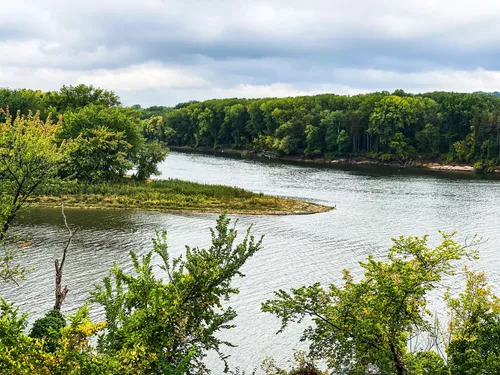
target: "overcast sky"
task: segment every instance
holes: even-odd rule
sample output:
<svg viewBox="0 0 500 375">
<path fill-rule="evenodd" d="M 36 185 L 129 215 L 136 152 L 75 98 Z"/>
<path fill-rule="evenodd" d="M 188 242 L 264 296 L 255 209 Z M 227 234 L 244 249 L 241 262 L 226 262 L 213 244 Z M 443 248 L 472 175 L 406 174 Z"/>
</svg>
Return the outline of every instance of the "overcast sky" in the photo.
<svg viewBox="0 0 500 375">
<path fill-rule="evenodd" d="M 126 105 L 173 105 L 181 101 L 228 97 L 288 96 L 328 92 L 351 94 L 400 88 L 413 92 L 437 90 L 470 91 L 500 91 L 500 0 L 306 0 L 228 1 L 112 0 L 0 0 L 0 87 L 55 90 L 64 84 L 91 84 L 115 91 Z"/>
</svg>

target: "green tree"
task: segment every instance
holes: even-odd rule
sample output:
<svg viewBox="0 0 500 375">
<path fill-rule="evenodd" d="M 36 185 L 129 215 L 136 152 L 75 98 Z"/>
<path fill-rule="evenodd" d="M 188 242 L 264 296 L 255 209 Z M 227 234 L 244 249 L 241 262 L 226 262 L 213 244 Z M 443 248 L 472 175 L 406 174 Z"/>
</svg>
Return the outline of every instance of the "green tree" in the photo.
<svg viewBox="0 0 500 375">
<path fill-rule="evenodd" d="M 30 245 L 29 241 L 19 243 L 17 238 L 8 238 L 8 231 L 17 214 L 29 204 L 29 200 L 39 189 L 56 177 L 64 159 L 67 148 L 65 144 L 58 146 L 55 141 L 56 133 L 60 123 L 54 124 L 49 116 L 45 122 L 41 120 L 38 112 L 34 115 L 30 112 L 25 116 L 21 116 L 19 111 L 17 117 L 13 119 L 9 112 L 0 109 L 0 116 L 4 118 L 4 122 L 0 122 L 0 273 L 0 280 L 16 282 L 16 280 L 25 276 L 26 269 L 20 265 L 16 263 L 16 258 L 23 248 Z"/>
<path fill-rule="evenodd" d="M 433 156 L 438 156 L 440 149 L 440 134 L 439 127 L 428 122 L 423 129 L 416 134 L 417 150 L 422 154 L 427 154 Z"/>
<path fill-rule="evenodd" d="M 194 117 L 198 122 L 199 125 L 198 140 L 200 146 L 208 146 L 216 148 L 217 144 L 217 135 L 218 137 L 217 125 L 214 121 L 214 117 L 213 113 L 209 108 L 205 108 L 205 110 L 201 112 L 195 112 Z"/>
<path fill-rule="evenodd" d="M 159 234 L 154 241 L 154 249 L 140 259 L 131 252 L 135 275 L 125 273 L 116 266 L 112 270 L 111 275 L 93 292 L 93 301 L 102 305 L 106 314 L 106 321 L 95 323 L 91 321 L 88 305 L 83 305 L 69 320 L 68 326 L 59 312 L 50 312 L 35 323 L 29 336 L 24 333 L 27 328 L 27 314 L 20 315 L 18 309 L 0 298 L 0 373 L 14 375 L 147 375 L 155 374 L 176 375 L 210 373 L 203 362 L 207 350 L 215 350 L 225 362 L 227 357 L 222 353 L 223 345 L 233 345 L 218 338 L 218 332 L 233 327 L 232 322 L 237 313 L 225 303 L 239 290 L 230 284 L 235 277 L 242 277 L 241 268 L 249 257 L 261 248 L 261 240 L 255 240 L 249 229 L 240 243 L 236 243 L 237 232 L 225 215 L 221 215 L 212 231 L 212 245 L 207 249 L 186 247 L 186 255 L 171 260 L 167 248 L 166 233 Z M 161 268 L 167 280 L 158 279 L 154 275 L 152 260 L 153 255 L 162 260 Z"/>
<path fill-rule="evenodd" d="M 85 136 L 81 134 L 69 143 L 67 156 L 63 167 L 60 173 L 64 178 L 75 178 L 79 180 L 93 183 L 116 180 L 122 178 L 126 172 L 132 168 L 134 164 L 129 159 L 129 151 L 132 146 L 127 141 L 123 132 L 111 131 L 104 127 L 98 127 L 100 128 L 88 129 Z"/>
<path fill-rule="evenodd" d="M 28 199 L 42 186 L 57 175 L 60 166 L 65 156 L 66 144 L 58 146 L 56 142 L 56 132 L 61 123 L 54 124 L 49 116 L 45 122 L 41 120 L 38 113 L 25 116 L 18 115 L 15 119 L 8 112 L 1 111 L 5 116 L 5 122 L 0 124 L 0 241 L 5 239 L 7 230 L 18 212 L 28 204 Z"/>
<path fill-rule="evenodd" d="M 337 139 L 340 131 L 344 129 L 344 111 L 330 111 L 326 110 L 321 113 L 321 126 L 325 129 L 325 133 L 326 151 L 334 154 L 339 152 Z"/>
<path fill-rule="evenodd" d="M 294 289 L 290 293 L 282 290 L 275 293 L 276 298 L 262 304 L 263 311 L 272 313 L 281 319 L 282 325 L 280 332 L 291 323 L 303 321 L 306 317 L 312 319 L 312 325 L 305 330 L 302 339 L 310 341 L 310 353 L 312 357 L 325 359 L 332 369 L 343 374 L 364 374 L 371 370 L 383 374 L 409 374 L 411 369 L 417 367 L 419 358 L 427 359 L 428 355 L 422 353 L 418 356 L 408 351 L 408 341 L 411 335 L 424 332 L 432 332 L 429 320 L 431 314 L 427 307 L 427 294 L 437 288 L 444 276 L 452 275 L 455 271 L 452 262 L 462 258 L 476 256 L 474 251 L 458 244 L 453 239 L 453 235 L 442 234 L 443 242 L 433 249 L 427 246 L 427 237 L 402 237 L 395 239 L 386 260 L 375 260 L 371 255 L 366 262 L 359 263 L 365 272 L 363 278 L 357 282 L 349 271 L 344 270 L 344 284 L 341 288 L 333 284 L 323 289 L 318 282 L 311 286 Z"/>
<path fill-rule="evenodd" d="M 69 110 L 64 113 L 63 124 L 58 132 L 58 138 L 60 142 L 67 140 L 73 140 L 77 143 L 73 149 L 71 163 L 68 167 L 77 179 L 81 177 L 92 182 L 94 177 L 101 181 L 109 177 L 113 178 L 120 177 L 128 170 L 135 166 L 145 172 L 147 167 L 150 171 L 155 171 L 155 166 L 146 166 L 144 162 L 163 159 L 159 158 L 160 154 L 150 152 L 158 150 L 146 146 L 143 134 L 143 125 L 140 119 L 140 112 L 130 108 L 113 107 L 107 108 L 92 104 L 74 111 Z M 78 159 L 79 148 L 81 148 L 81 154 L 89 157 L 89 160 Z M 90 170 L 92 163 L 96 163 L 96 174 Z M 152 124 L 157 120 L 151 120 Z M 100 141 L 99 136 L 104 137 Z"/>
<path fill-rule="evenodd" d="M 408 97 L 390 96 L 381 100 L 370 117 L 370 122 L 369 133 L 376 137 L 376 143 L 377 151 L 394 156 L 398 158 L 406 158 L 408 155 L 408 143 L 405 136 L 408 133 L 414 132 L 418 119 L 418 111 L 422 109 L 419 99 Z"/>
<path fill-rule="evenodd" d="M 253 101 L 249 103 L 247 109 L 249 117 L 247 124 L 247 129 L 250 134 L 252 138 L 257 138 L 265 133 L 266 129 L 266 125 L 263 111 L 261 110 L 262 101 Z"/>
<path fill-rule="evenodd" d="M 114 92 L 82 84 L 75 86 L 62 86 L 58 92 L 48 92 L 43 97 L 44 103 L 46 107 L 51 107 L 55 109 L 60 113 L 70 110 L 77 110 L 89 105 L 95 105 L 105 107 L 116 107 L 120 105 L 120 99 Z"/>
<path fill-rule="evenodd" d="M 466 136 L 464 140 L 458 141 L 453 144 L 454 149 L 456 153 L 456 156 L 459 161 L 466 162 L 473 160 L 476 150 L 476 131 L 475 127 L 471 126 L 471 132 Z"/>
<path fill-rule="evenodd" d="M 163 116 L 154 116 L 147 119 L 148 120 L 143 120 L 143 130 L 142 130 L 144 137 L 148 140 L 164 141 L 164 136 L 165 122 Z"/>
<path fill-rule="evenodd" d="M 318 155 L 322 154 L 324 147 L 324 139 L 323 128 L 317 127 L 311 125 L 307 125 L 305 130 L 306 136 L 306 141 L 307 147 L 305 151 L 305 155 Z"/>
<path fill-rule="evenodd" d="M 249 257 L 259 250 L 262 241 L 255 241 L 248 231 L 241 244 L 235 245 L 237 231 L 229 226 L 230 220 L 222 215 L 212 233 L 212 245 L 209 249 L 187 248 L 185 258 L 181 257 L 171 260 L 167 248 L 166 233 L 157 236 L 154 242 L 154 250 L 141 259 L 131 252 L 136 276 L 128 275 L 115 266 L 111 274 L 93 294 L 93 300 L 103 306 L 106 314 L 106 332 L 99 338 L 99 348 L 107 355 L 114 355 L 125 349 L 130 349 L 139 344 L 156 357 L 155 372 L 178 367 L 186 357 L 190 358 L 190 374 L 201 373 L 207 370 L 203 362 L 206 350 L 215 350 L 224 361 L 225 357 L 221 350 L 223 345 L 233 345 L 220 339 L 215 335 L 221 330 L 232 328 L 231 322 L 236 316 L 236 312 L 230 307 L 226 307 L 222 304 L 239 290 L 230 284 L 234 277 L 243 276 L 240 269 Z M 165 281 L 155 278 L 151 261 L 153 254 L 160 257 L 162 261 L 161 268 L 169 278 Z"/>
<path fill-rule="evenodd" d="M 43 339 L 45 342 L 45 349 L 49 352 L 55 352 L 58 345 L 58 342 L 61 338 L 62 334 L 62 330 L 66 325 L 66 321 L 62 313 L 58 310 L 50 310 L 45 316 L 35 321 L 31 329 L 30 333 L 30 337 L 39 339 Z"/>
<path fill-rule="evenodd" d="M 122 132 L 124 136 L 124 140 L 130 144 L 131 146 L 127 153 L 127 157 L 130 161 L 134 161 L 136 155 L 144 143 L 144 138 L 142 134 L 142 125 L 139 112 L 130 108 L 119 108 L 121 107 L 106 108 L 92 104 L 85 107 L 66 111 L 63 116 L 63 123 L 58 132 L 58 136 L 60 140 L 76 139 L 81 134 L 85 137 L 94 129 L 105 128 L 109 131 Z"/>
<path fill-rule="evenodd" d="M 39 110 L 42 111 L 41 117 L 46 118 L 48 113 L 42 99 L 44 94 L 40 91 L 25 89 L 12 90 L 4 88 L 6 89 L 0 89 L 0 108 L 9 109 L 11 114 L 15 114 L 19 111 L 23 115 L 27 115 L 30 111 L 34 113 Z M 5 114 L 0 113 L 0 121 L 5 121 Z"/>
<path fill-rule="evenodd" d="M 144 181 L 152 175 L 159 175 L 160 173 L 157 167 L 158 163 L 164 161 L 167 155 L 169 150 L 167 148 L 163 147 L 161 143 L 157 141 L 153 141 L 151 142 L 147 142 L 143 148 L 139 151 L 138 160 L 136 166 L 136 170 L 135 177 L 139 180 Z"/>
<path fill-rule="evenodd" d="M 231 143 L 232 147 L 239 148 L 243 147 L 249 142 L 247 130 L 247 123 L 250 118 L 248 112 L 243 104 L 237 104 L 224 108 L 225 116 L 223 124 L 220 133 L 223 134 L 229 134 L 229 137 L 226 136 L 225 139 Z"/>
<path fill-rule="evenodd" d="M 451 373 L 456 374 L 471 375 L 476 374 L 481 375 L 498 374 L 500 370 L 500 301 L 493 293 L 484 273 L 476 273 L 468 271 L 467 274 L 465 291 L 455 298 L 448 292 L 446 299 L 452 318 L 449 325 L 451 338 L 449 345 L 446 349 L 448 356 L 448 361 Z"/>
<path fill-rule="evenodd" d="M 292 155 L 313 155 L 324 154 L 337 155 L 356 154 L 388 160 L 405 159 L 421 156 L 442 157 L 445 161 L 462 159 L 469 154 L 467 162 L 476 161 L 489 166 L 483 170 L 494 170 L 500 154 L 500 133 L 499 128 L 500 98 L 489 95 L 434 92 L 426 94 L 413 95 L 397 89 L 393 95 L 385 91 L 353 96 L 326 94 L 305 97 L 250 99 L 221 99 L 181 104 L 165 115 L 167 119 L 164 129 L 168 129 L 170 136 L 168 142 L 175 145 L 200 146 L 214 147 L 218 144 L 240 148 L 251 148 Z M 213 132 L 215 128 L 217 143 L 213 142 Z M 318 145 L 324 143 L 320 153 Z M 342 137 L 338 135 L 344 130 Z"/>
</svg>

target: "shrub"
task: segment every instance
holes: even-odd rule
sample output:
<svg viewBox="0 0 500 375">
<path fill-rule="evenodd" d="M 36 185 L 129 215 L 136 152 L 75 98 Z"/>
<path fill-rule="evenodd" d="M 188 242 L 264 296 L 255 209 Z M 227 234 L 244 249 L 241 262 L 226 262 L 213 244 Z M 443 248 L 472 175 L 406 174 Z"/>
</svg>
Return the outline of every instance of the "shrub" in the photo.
<svg viewBox="0 0 500 375">
<path fill-rule="evenodd" d="M 57 347 L 57 343 L 61 337 L 61 331 L 66 325 L 66 321 L 64 317 L 60 311 L 56 310 L 50 310 L 44 317 L 39 319 L 35 321 L 31 330 L 30 335 L 33 338 L 40 339 L 44 339 L 46 343 L 45 347 L 45 351 L 54 353 Z"/>
</svg>

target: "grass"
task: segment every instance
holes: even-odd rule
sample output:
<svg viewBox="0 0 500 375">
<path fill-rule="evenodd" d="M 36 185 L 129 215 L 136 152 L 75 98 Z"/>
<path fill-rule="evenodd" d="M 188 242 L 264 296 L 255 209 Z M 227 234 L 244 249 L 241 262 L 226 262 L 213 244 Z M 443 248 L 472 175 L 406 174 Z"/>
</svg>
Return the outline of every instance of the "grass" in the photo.
<svg viewBox="0 0 500 375">
<path fill-rule="evenodd" d="M 169 212 L 209 212 L 218 213 L 223 212 L 245 214 L 308 214 L 328 211 L 332 208 L 298 200 L 288 199 L 251 192 L 243 189 L 219 185 L 210 185 L 171 179 L 169 180 L 155 180 L 148 182 L 125 181 L 116 183 L 86 184 L 73 181 L 55 183 L 44 186 L 31 200 L 32 204 L 40 206 L 59 206 L 62 198 L 67 207 L 88 208 L 133 209 L 149 210 Z"/>
</svg>

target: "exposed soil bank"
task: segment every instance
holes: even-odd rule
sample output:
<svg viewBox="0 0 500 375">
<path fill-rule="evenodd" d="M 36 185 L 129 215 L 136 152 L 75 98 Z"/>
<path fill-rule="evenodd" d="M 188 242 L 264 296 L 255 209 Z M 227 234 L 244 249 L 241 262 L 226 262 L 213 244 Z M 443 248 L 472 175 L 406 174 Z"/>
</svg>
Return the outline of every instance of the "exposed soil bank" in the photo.
<svg viewBox="0 0 500 375">
<path fill-rule="evenodd" d="M 475 173 L 474 166 L 456 163 L 452 164 L 444 164 L 431 160 L 424 160 L 392 161 L 385 161 L 364 157 L 337 158 L 329 160 L 322 158 L 310 158 L 303 156 L 280 156 L 270 152 L 255 151 L 249 150 L 219 149 L 205 148 L 196 148 L 184 146 L 180 147 L 176 146 L 169 146 L 170 150 L 189 153 L 199 153 L 211 155 L 234 157 L 253 159 L 284 161 L 305 164 L 313 164 L 326 166 L 330 165 L 353 166 L 374 166 L 398 168 L 408 168 L 450 172 Z M 500 168 L 497 168 L 493 173 L 500 173 Z"/>
</svg>

